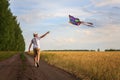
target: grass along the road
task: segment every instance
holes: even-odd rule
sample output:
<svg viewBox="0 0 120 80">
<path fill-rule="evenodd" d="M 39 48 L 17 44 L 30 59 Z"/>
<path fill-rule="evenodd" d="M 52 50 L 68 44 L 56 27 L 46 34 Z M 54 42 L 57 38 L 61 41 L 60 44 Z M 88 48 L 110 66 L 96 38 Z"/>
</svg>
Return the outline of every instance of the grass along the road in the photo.
<svg viewBox="0 0 120 80">
<path fill-rule="evenodd" d="M 7 59 L 18 53 L 19 52 L 11 51 L 0 51 L 0 61 Z"/>
<path fill-rule="evenodd" d="M 90 79 L 91 80 L 120 80 L 120 52 L 85 52 L 67 51 L 63 52 L 65 51 L 58 52 L 50 51 L 46 51 L 41 53 L 41 59 L 47 61 L 49 64 L 54 65 L 67 71 L 71 73 L 76 75 L 76 76 L 84 79 L 85 78 L 89 77 Z"/>
<path fill-rule="evenodd" d="M 22 54 L 21 52 L 20 57 L 22 61 L 25 61 L 26 58 L 23 52 Z"/>
</svg>

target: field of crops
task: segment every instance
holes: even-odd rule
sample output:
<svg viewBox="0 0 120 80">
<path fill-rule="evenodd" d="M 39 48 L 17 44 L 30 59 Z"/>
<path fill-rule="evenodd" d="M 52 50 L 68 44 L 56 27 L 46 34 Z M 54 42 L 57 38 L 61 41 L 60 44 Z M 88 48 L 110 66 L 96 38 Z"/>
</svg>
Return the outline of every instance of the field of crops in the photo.
<svg viewBox="0 0 120 80">
<path fill-rule="evenodd" d="M 120 80 L 120 52 L 87 52 L 71 51 L 43 51 L 41 54 L 41 59 L 47 61 L 49 64 L 54 65 L 67 71 L 77 76 L 78 77 L 79 77 L 86 80 Z"/>
<path fill-rule="evenodd" d="M 0 61 L 7 59 L 11 57 L 17 53 L 19 52 L 9 51 L 0 51 Z"/>
</svg>

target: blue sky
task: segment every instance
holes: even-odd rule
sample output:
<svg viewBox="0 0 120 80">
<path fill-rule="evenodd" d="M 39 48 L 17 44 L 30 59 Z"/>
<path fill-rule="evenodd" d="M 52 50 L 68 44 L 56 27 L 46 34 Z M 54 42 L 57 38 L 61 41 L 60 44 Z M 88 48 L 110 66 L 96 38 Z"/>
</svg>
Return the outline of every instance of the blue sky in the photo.
<svg viewBox="0 0 120 80">
<path fill-rule="evenodd" d="M 10 7 L 12 12 L 17 18 L 18 22 L 20 22 L 20 26 L 23 32 L 23 35 L 25 39 L 26 45 L 26 50 L 28 50 L 28 47 L 30 42 L 33 37 L 33 33 L 36 32 L 40 34 L 38 35 L 41 35 L 48 31 L 50 31 L 50 34 L 45 37 L 46 38 L 41 39 L 41 50 L 50 49 L 96 49 L 101 48 L 99 49 L 103 50 L 107 48 L 112 48 L 119 49 L 120 47 L 120 1 L 118 0 L 23 0 L 10 0 Z M 94 28 L 88 27 L 83 25 L 77 26 L 75 26 L 69 23 L 68 15 L 70 14 L 81 19 L 81 20 L 89 22 L 93 22 L 95 26 Z"/>
</svg>

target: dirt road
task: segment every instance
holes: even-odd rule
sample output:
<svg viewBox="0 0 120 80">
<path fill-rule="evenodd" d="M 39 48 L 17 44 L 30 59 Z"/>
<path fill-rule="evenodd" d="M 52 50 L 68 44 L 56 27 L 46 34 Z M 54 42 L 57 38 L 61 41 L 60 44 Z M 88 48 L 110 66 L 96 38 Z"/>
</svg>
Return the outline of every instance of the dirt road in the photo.
<svg viewBox="0 0 120 80">
<path fill-rule="evenodd" d="M 37 68 L 38 67 L 34 67 L 33 62 L 33 58 L 30 56 L 26 54 L 25 55 L 26 59 L 25 62 L 22 62 L 20 58 L 20 55 L 18 54 L 14 56 L 7 60 L 0 62 L 0 80 L 79 80 L 77 79 L 73 76 L 66 72 L 62 70 L 49 65 L 45 62 L 44 61 L 40 61 L 40 66 Z"/>
</svg>

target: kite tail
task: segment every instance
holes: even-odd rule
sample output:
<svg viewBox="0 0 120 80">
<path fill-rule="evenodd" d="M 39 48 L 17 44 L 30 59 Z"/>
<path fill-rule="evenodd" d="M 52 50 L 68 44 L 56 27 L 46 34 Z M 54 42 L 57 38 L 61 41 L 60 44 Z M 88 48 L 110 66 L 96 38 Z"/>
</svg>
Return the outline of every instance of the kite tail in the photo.
<svg viewBox="0 0 120 80">
<path fill-rule="evenodd" d="M 85 22 L 81 21 L 81 23 L 87 26 L 94 27 L 93 24 L 94 23 L 89 22 Z"/>
</svg>

